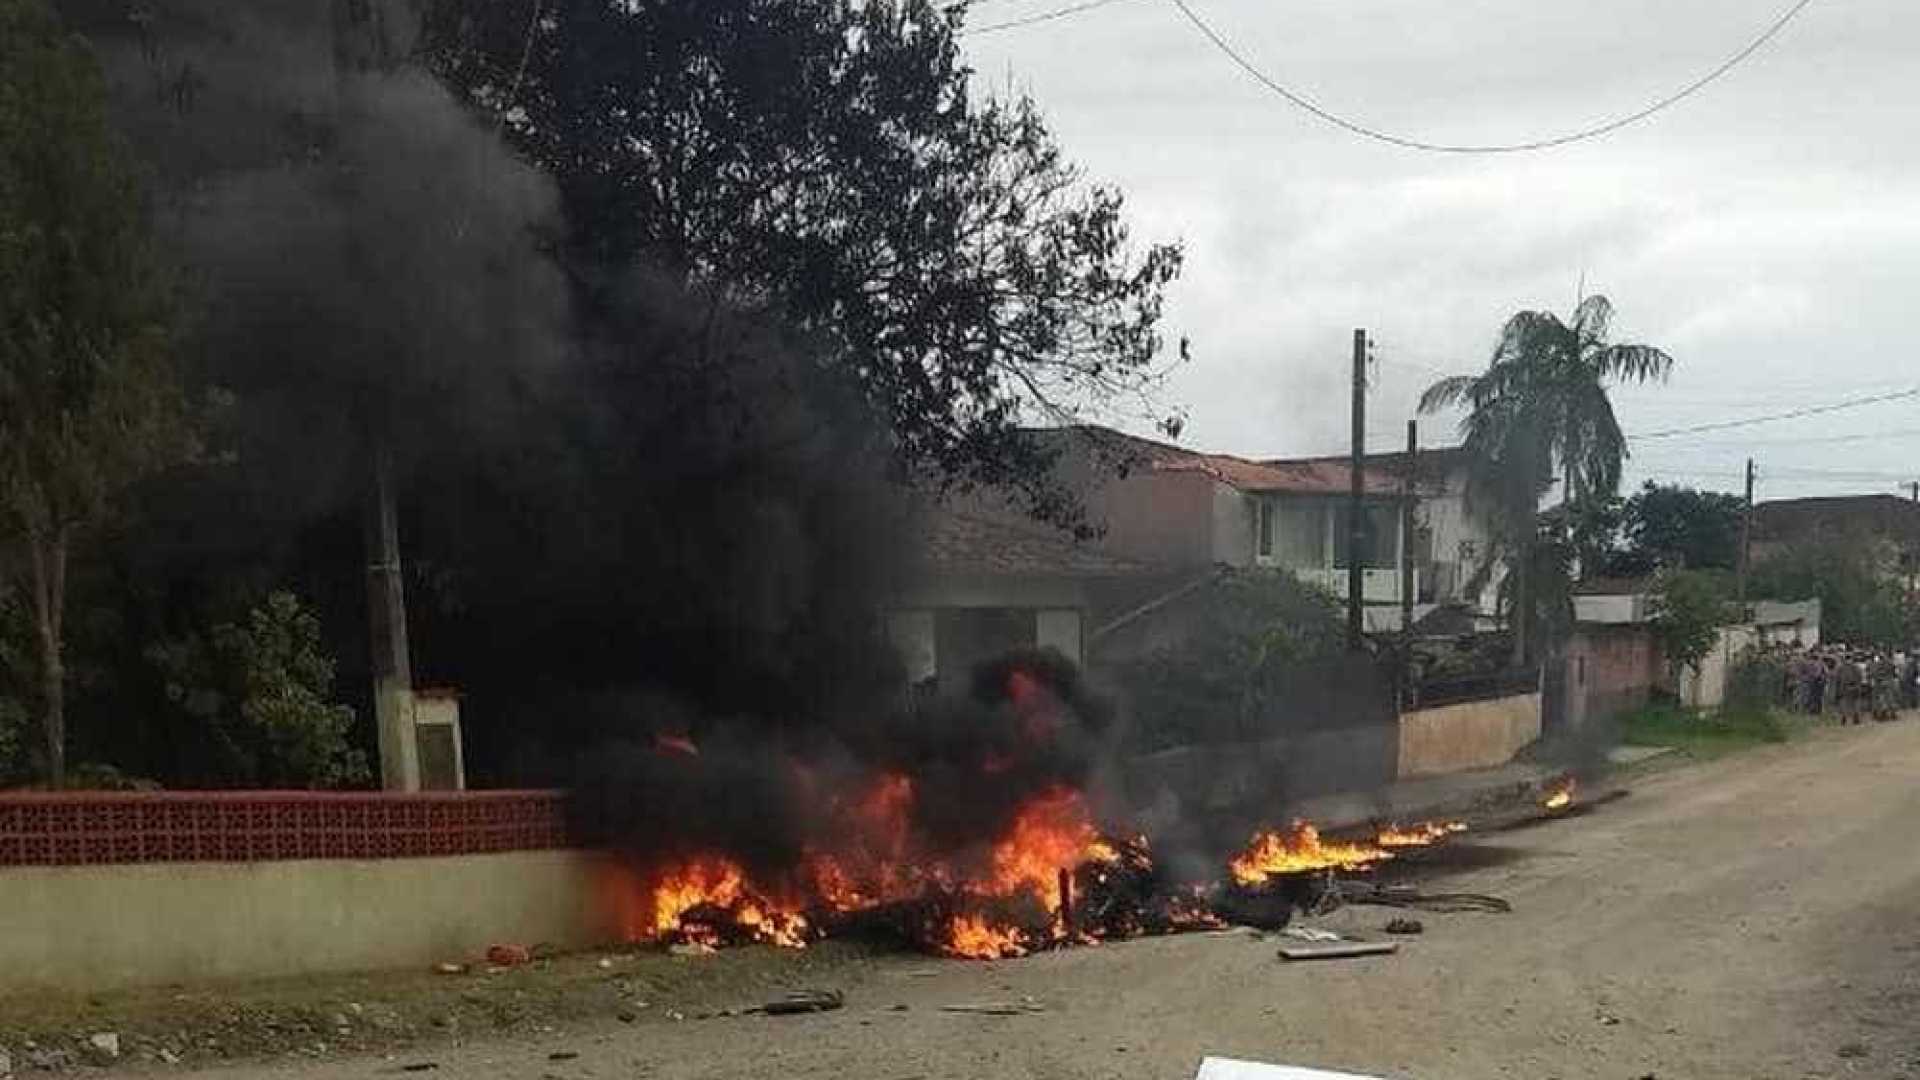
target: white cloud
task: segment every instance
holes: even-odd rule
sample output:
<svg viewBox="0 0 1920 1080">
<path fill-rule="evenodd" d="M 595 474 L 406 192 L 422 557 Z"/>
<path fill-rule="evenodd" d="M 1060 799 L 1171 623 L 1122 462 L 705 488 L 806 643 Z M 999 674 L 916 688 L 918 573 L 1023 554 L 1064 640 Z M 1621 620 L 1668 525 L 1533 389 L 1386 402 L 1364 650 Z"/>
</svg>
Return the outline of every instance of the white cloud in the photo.
<svg viewBox="0 0 1920 1080">
<path fill-rule="evenodd" d="M 1419 389 L 1439 370 L 1480 364 L 1502 320 L 1520 308 L 1567 308 L 1581 282 L 1614 298 L 1623 334 L 1670 347 L 1681 365 L 1670 387 L 1621 392 L 1616 405 L 1629 431 L 1711 422 L 1919 382 L 1910 300 L 1920 276 L 1920 110 L 1910 44 L 1920 40 L 1920 5 L 1907 0 L 1816 2 L 1781 38 L 1719 84 L 1656 119 L 1601 140 L 1540 154 L 1488 157 L 1425 156 L 1365 142 L 1316 122 L 1253 86 L 1158 0 L 1141 0 L 1013 32 L 967 39 L 978 68 L 1036 97 L 1072 156 L 1127 192 L 1140 236 L 1185 240 L 1189 267 L 1174 296 L 1170 330 L 1193 337 L 1197 360 L 1176 375 L 1168 396 L 1191 409 L 1190 442 L 1252 454 L 1337 450 L 1345 438 L 1348 336 L 1355 325 L 1371 329 L 1383 360 L 1370 405 L 1375 442 L 1396 444 Z M 1419 6 L 1388 0 L 1191 0 L 1253 57 L 1330 107 L 1421 137 L 1478 141 L 1526 137 L 1587 124 L 1647 102 L 1712 66 L 1776 15 L 1786 0 L 1628 1 L 1581 5 L 1495 0 Z M 1809 435 L 1920 425 L 1920 404 L 1913 401 L 1746 430 L 1754 455 L 1776 465 L 1762 495 L 1887 489 L 1920 448 L 1920 436 L 1856 443 L 1810 443 Z M 1639 471 L 1732 488 L 1745 453 L 1675 440 L 1636 458 Z M 1049 0 L 977 10 L 982 22 Z M 1814 469 L 1864 475 L 1847 481 L 1808 475 Z"/>
</svg>

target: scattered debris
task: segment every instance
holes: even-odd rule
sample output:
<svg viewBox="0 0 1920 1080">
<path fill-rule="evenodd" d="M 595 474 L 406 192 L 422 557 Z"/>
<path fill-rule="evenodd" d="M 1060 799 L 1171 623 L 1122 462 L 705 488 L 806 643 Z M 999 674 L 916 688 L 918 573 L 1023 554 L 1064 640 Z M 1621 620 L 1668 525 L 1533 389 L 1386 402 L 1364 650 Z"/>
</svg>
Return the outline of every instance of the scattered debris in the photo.
<svg viewBox="0 0 1920 1080">
<path fill-rule="evenodd" d="M 533 958 L 533 953 L 527 946 L 517 944 L 503 943 L 489 946 L 486 952 L 486 958 L 489 963 L 501 967 L 510 967 L 530 963 Z"/>
<path fill-rule="evenodd" d="M 1354 1074 L 1336 1073 L 1300 1067 L 1276 1065 L 1209 1056 L 1204 1058 L 1194 1080 L 1375 1080 Z"/>
<path fill-rule="evenodd" d="M 401 1071 L 408 1072 L 420 1072 L 436 1070 L 440 1067 L 436 1061 L 424 1061 L 422 1062 L 409 1063 L 400 1066 Z"/>
<path fill-rule="evenodd" d="M 623 1008 L 616 1013 L 616 1017 L 622 1022 L 627 1023 L 634 1023 L 637 1019 L 637 1014 L 633 1009 Z"/>
<path fill-rule="evenodd" d="M 178 1065 L 182 1060 L 179 1054 L 168 1048 L 163 1047 L 157 1053 L 158 1059 L 162 1062 L 169 1065 Z M 0 1075 L 5 1075 L 1 1071 Z"/>
<path fill-rule="evenodd" d="M 1619 1018 L 1610 1014 L 1600 1013 L 1596 1018 L 1599 1023 L 1604 1026 L 1613 1026 L 1617 1025 L 1621 1022 Z"/>
<path fill-rule="evenodd" d="M 580 1056 L 578 1052 L 567 1050 L 549 1052 L 548 1057 L 548 1061 L 564 1061 L 576 1059 Z"/>
<path fill-rule="evenodd" d="M 714 946 L 699 941 L 676 942 L 668 947 L 669 954 L 681 957 L 714 955 L 717 951 Z"/>
<path fill-rule="evenodd" d="M 115 1032 L 100 1032 L 89 1036 L 84 1044 L 87 1057 L 97 1064 L 108 1064 L 118 1060 L 121 1051 L 119 1037 Z"/>
<path fill-rule="evenodd" d="M 1386 922 L 1384 929 L 1386 933 L 1402 935 L 1416 935 L 1424 933 L 1424 924 L 1419 920 L 1401 917 L 1397 917 Z"/>
<path fill-rule="evenodd" d="M 467 964 L 452 962 L 443 962 L 435 965 L 435 972 L 442 975 L 459 975 L 467 973 L 469 969 Z"/>
<path fill-rule="evenodd" d="M 1838 1047 L 1836 1052 L 1839 1057 L 1852 1059 L 1868 1056 L 1869 1049 L 1865 1044 L 1858 1042 L 1849 1042 Z"/>
<path fill-rule="evenodd" d="M 1509 902 L 1497 896 L 1473 893 L 1429 893 L 1408 885 L 1386 885 L 1364 880 L 1337 879 L 1322 893 L 1320 914 L 1344 904 L 1358 904 L 1400 907 L 1438 913 L 1478 912 L 1509 913 L 1513 910 Z"/>
<path fill-rule="evenodd" d="M 602 969 L 611 969 L 614 965 L 613 960 L 609 957 L 602 957 L 597 960 L 597 966 Z"/>
<path fill-rule="evenodd" d="M 840 1009 L 844 1003 L 843 994 L 837 990 L 801 990 L 788 993 L 783 997 L 760 1006 L 757 1011 L 770 1015 L 784 1015 L 830 1011 Z"/>
<path fill-rule="evenodd" d="M 13 1072 L 11 1055 L 4 1047 L 0 1047 L 0 1078 L 11 1077 Z"/>
<path fill-rule="evenodd" d="M 940 1010 L 947 1012 L 997 1016 L 1011 1016 L 1045 1012 L 1045 1007 L 1031 997 L 1022 997 L 1018 1002 L 992 1002 L 949 1004 L 939 1006 Z"/>
<path fill-rule="evenodd" d="M 46 1048 L 37 1048 L 29 1046 L 24 1052 L 23 1057 L 27 1064 L 34 1069 L 49 1071 L 58 1071 L 71 1070 L 78 1062 L 75 1054 L 64 1049 Z"/>
<path fill-rule="evenodd" d="M 1281 936 L 1303 941 L 1316 943 L 1335 942 L 1342 940 L 1341 935 L 1335 932 L 1319 928 L 1301 925 L 1293 925 L 1279 931 Z"/>
<path fill-rule="evenodd" d="M 1279 957 L 1288 960 L 1339 959 L 1396 953 L 1399 947 L 1397 942 L 1338 942 L 1280 946 Z"/>
</svg>

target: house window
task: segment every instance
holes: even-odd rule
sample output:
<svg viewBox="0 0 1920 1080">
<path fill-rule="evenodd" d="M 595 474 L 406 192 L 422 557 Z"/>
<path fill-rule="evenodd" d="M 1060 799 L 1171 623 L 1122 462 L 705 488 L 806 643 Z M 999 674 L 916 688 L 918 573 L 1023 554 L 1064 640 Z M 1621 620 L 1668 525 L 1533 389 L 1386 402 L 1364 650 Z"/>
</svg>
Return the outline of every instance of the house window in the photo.
<svg viewBox="0 0 1920 1080">
<path fill-rule="evenodd" d="M 1264 503 L 1271 518 L 1273 541 L 1271 556 L 1274 562 L 1289 569 L 1317 569 L 1326 566 L 1327 505 L 1321 501 L 1302 499 L 1269 499 Z"/>
<path fill-rule="evenodd" d="M 1391 569 L 1397 566 L 1399 509 L 1391 505 L 1367 505 L 1362 508 L 1359 555 L 1360 565 L 1365 568 Z M 1351 537 L 1349 527 L 1350 515 L 1347 505 L 1340 505 L 1334 511 L 1334 568 L 1347 568 Z"/>
<path fill-rule="evenodd" d="M 1257 535 L 1257 555 L 1263 559 L 1272 557 L 1273 553 L 1275 507 L 1270 500 L 1260 499 L 1257 505 L 1258 528 Z"/>
</svg>

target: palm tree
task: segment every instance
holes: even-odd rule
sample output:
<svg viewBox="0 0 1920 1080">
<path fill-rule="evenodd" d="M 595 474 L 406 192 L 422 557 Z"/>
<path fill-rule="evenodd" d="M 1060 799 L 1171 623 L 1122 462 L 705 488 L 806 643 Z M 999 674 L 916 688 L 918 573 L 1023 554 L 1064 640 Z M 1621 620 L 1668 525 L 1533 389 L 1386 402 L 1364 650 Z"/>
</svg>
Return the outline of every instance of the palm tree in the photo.
<svg viewBox="0 0 1920 1080">
<path fill-rule="evenodd" d="M 1485 373 L 1443 378 L 1424 391 L 1418 409 L 1425 414 L 1456 406 L 1468 410 L 1460 426 L 1470 465 L 1466 495 L 1469 506 L 1486 513 L 1494 534 L 1488 562 L 1504 553 L 1511 569 L 1515 664 L 1524 664 L 1527 653 L 1528 594 L 1539 501 L 1559 474 L 1567 504 L 1616 494 L 1628 448 L 1608 396 L 1609 385 L 1666 379 L 1674 360 L 1654 346 L 1609 341 L 1614 308 L 1603 295 L 1580 300 L 1569 323 L 1550 312 L 1523 311 L 1507 320 Z"/>
</svg>

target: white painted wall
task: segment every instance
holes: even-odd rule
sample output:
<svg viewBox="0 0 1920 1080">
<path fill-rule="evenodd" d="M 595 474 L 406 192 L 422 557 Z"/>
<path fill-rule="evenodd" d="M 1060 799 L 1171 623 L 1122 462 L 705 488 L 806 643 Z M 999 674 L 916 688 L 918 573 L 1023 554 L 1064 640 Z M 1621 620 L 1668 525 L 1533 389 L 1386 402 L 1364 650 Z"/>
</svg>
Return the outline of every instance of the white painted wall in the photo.
<svg viewBox="0 0 1920 1080">
<path fill-rule="evenodd" d="M 1083 613 L 1077 609 L 1049 609 L 1036 612 L 1036 644 L 1041 648 L 1051 647 L 1059 651 L 1077 664 L 1083 663 Z"/>
</svg>

